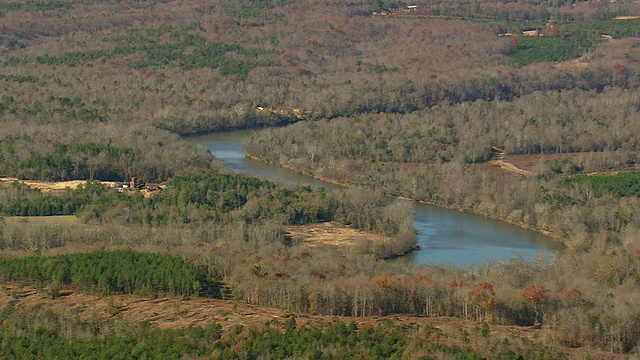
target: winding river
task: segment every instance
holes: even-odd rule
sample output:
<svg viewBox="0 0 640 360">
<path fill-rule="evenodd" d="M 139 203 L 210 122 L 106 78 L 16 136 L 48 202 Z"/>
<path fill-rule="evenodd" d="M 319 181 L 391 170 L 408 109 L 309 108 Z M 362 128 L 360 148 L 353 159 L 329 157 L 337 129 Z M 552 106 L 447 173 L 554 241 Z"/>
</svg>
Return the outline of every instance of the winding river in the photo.
<svg viewBox="0 0 640 360">
<path fill-rule="evenodd" d="M 418 233 L 417 242 L 421 249 L 397 260 L 419 265 L 426 264 L 450 264 L 464 268 L 470 265 L 480 265 L 489 260 L 493 261 L 508 260 L 516 256 L 529 260 L 540 254 L 550 259 L 554 252 L 563 250 L 563 245 L 542 234 L 502 222 L 475 215 L 463 213 L 423 204 L 415 204 L 414 226 Z M 307 185 L 332 189 L 338 188 L 338 186 L 305 176 L 292 171 L 247 158 L 243 149 L 243 142 L 248 133 L 246 130 L 192 137 L 190 141 L 207 147 L 214 156 L 234 171 L 291 185 Z"/>
</svg>

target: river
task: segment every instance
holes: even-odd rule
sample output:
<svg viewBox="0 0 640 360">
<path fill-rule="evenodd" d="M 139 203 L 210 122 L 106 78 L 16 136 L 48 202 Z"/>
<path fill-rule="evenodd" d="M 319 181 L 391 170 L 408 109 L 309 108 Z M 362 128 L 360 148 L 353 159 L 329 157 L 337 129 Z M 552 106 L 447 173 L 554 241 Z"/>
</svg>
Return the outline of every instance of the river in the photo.
<svg viewBox="0 0 640 360">
<path fill-rule="evenodd" d="M 518 255 L 527 260 L 532 260 L 538 253 L 549 259 L 555 252 L 563 250 L 563 245 L 545 235 L 492 219 L 423 204 L 416 204 L 414 215 L 414 226 L 418 233 L 417 242 L 421 249 L 409 255 L 401 257 L 397 261 L 409 262 L 415 265 L 434 264 L 440 265 L 449 264 L 464 268 L 470 265 L 480 265 L 489 260 L 493 261 L 508 260 Z M 328 189 L 335 189 L 339 186 L 305 176 L 292 171 L 247 158 L 243 148 L 243 142 L 248 133 L 247 131 L 234 131 L 236 132 L 219 133 L 189 138 L 190 141 L 207 147 L 214 156 L 228 167 L 238 172 L 290 185 L 309 185 L 313 187 L 324 187 Z"/>
</svg>

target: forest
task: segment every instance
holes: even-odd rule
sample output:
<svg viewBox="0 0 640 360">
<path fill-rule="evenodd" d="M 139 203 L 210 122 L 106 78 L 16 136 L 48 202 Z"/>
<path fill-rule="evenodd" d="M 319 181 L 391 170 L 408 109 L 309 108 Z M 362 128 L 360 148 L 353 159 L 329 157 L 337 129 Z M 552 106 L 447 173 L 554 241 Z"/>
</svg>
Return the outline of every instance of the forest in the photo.
<svg viewBox="0 0 640 360">
<path fill-rule="evenodd" d="M 102 1 L 96 0 L 10 0 L 0 3 L 0 177 L 16 180 L 0 182 L 0 358 L 69 358 L 93 355 L 102 359 L 130 353 L 130 358 L 391 358 L 532 359 L 634 357 L 640 350 L 640 193 L 640 4 L 634 1 L 397 1 L 219 0 L 204 2 L 187 0 Z M 548 234 L 568 248 L 549 261 L 519 257 L 462 268 L 435 265 L 413 266 L 384 260 L 411 252 L 416 246 L 412 204 L 398 197 L 489 217 Z M 287 312 L 288 318 L 259 326 L 239 323 L 223 327 L 216 318 L 204 324 L 167 327 L 148 319 L 127 320 L 108 305 L 105 317 L 71 318 L 54 305 L 71 292 L 104 297 L 131 296 L 185 300 L 213 299 Z M 304 186 L 294 187 L 231 172 L 206 149 L 187 140 L 189 135 L 257 128 L 244 146 L 250 157 L 347 186 L 338 190 Z M 376 236 L 371 241 L 358 238 L 343 246 L 312 244 L 290 234 L 289 228 L 324 223 Z M 56 182 L 81 180 L 79 187 L 47 192 L 29 187 L 20 180 Z M 109 186 L 106 182 L 127 183 L 132 179 L 163 188 L 152 194 Z M 42 305 L 22 304 L 32 291 L 43 295 Z M 448 319 L 449 328 L 431 326 L 440 319 Z M 504 170 L 505 162 L 519 171 Z"/>
</svg>

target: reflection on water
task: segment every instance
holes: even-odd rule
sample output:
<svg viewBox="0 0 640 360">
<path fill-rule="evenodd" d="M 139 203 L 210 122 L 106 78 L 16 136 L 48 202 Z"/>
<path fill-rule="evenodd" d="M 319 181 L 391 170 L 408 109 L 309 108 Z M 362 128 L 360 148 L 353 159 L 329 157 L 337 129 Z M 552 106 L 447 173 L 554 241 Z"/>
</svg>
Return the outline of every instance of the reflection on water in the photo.
<svg viewBox="0 0 640 360">
<path fill-rule="evenodd" d="M 418 232 L 418 244 L 422 249 L 409 256 L 413 264 L 425 264 L 432 263 L 439 264 L 450 263 L 457 266 L 464 267 L 470 264 L 477 265 L 489 260 L 508 260 L 518 254 L 527 259 L 531 259 L 538 253 L 545 255 L 551 255 L 553 251 L 559 251 L 564 247 L 552 239 L 539 233 L 524 229 L 502 222 L 478 216 L 426 205 L 418 205 L 414 215 L 414 226 Z"/>
<path fill-rule="evenodd" d="M 517 255 L 529 260 L 539 253 L 550 257 L 554 251 L 561 251 L 563 246 L 552 239 L 539 233 L 527 230 L 502 222 L 475 215 L 462 213 L 424 204 L 416 204 L 414 216 L 414 226 L 418 233 L 417 240 L 420 250 L 396 260 L 416 265 L 427 264 L 450 264 L 461 267 L 481 264 L 488 260 L 496 261 L 501 260 L 507 261 Z M 280 168 L 258 161 L 246 158 L 242 145 L 244 138 L 248 135 L 247 131 L 228 132 L 189 138 L 193 142 L 206 146 L 214 156 L 228 167 L 238 172 L 291 185 L 307 185 L 332 189 L 338 188 L 338 186 L 304 176 L 292 171 Z"/>
</svg>

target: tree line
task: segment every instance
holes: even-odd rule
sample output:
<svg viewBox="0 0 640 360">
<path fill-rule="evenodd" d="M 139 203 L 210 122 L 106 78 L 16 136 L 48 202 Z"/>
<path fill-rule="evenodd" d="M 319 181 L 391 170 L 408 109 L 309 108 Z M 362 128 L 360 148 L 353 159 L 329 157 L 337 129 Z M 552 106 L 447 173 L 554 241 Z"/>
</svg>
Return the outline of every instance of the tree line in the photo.
<svg viewBox="0 0 640 360">
<path fill-rule="evenodd" d="M 65 181 L 72 180 L 95 180 L 128 182 L 133 176 L 143 182 L 164 182 L 174 175 L 186 170 L 196 171 L 211 170 L 218 167 L 206 149 L 196 148 L 178 137 L 165 131 L 138 126 L 129 126 L 102 123 L 86 128 L 82 125 L 56 124 L 44 124 L 36 126 L 23 126 L 18 122 L 8 122 L 0 143 L 0 171 L 2 175 L 31 180 Z"/>
<path fill-rule="evenodd" d="M 555 352 L 547 356 L 535 354 L 542 349 L 538 344 L 528 344 L 514 336 L 511 341 L 524 343 L 507 350 L 488 340 L 491 329 L 487 326 L 460 333 L 447 333 L 429 324 L 413 323 L 402 325 L 394 325 L 386 323 L 370 328 L 351 322 L 325 320 L 321 324 L 297 325 L 296 319 L 292 317 L 282 324 L 268 322 L 261 326 L 237 325 L 224 330 L 220 324 L 213 321 L 203 326 L 192 326 L 174 329 L 160 329 L 147 322 L 132 324 L 122 320 L 85 321 L 78 319 L 69 319 L 40 308 L 5 306 L 0 319 L 5 325 L 0 333 L 3 344 L 2 355 L 8 358 L 34 359 L 44 357 L 51 359 L 75 358 L 88 356 L 97 359 L 130 358 L 160 358 L 177 359 L 187 357 L 236 359 L 261 357 L 325 359 L 338 358 L 371 359 L 387 359 L 400 358 L 404 355 L 419 358 L 430 356 L 448 356 L 469 359 L 479 359 L 489 355 L 494 358 L 507 360 L 520 358 L 553 359 L 566 358 L 566 354 Z M 458 343 L 453 343 L 446 338 L 454 338 Z M 491 350 L 492 346 L 501 348 Z"/>
<path fill-rule="evenodd" d="M 217 291 L 216 282 L 206 267 L 198 267 L 188 263 L 179 257 L 167 254 L 140 253 L 126 250 L 114 251 L 99 250 L 94 252 L 70 254 L 49 257 L 35 256 L 11 258 L 7 257 L 0 257 L 0 275 L 4 282 L 29 282 L 40 288 L 47 287 L 50 295 L 55 299 L 60 288 L 71 288 L 86 292 L 105 295 L 124 294 L 157 295 L 163 293 L 174 295 L 189 296 L 203 292 L 213 293 Z"/>
</svg>

